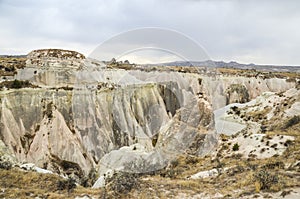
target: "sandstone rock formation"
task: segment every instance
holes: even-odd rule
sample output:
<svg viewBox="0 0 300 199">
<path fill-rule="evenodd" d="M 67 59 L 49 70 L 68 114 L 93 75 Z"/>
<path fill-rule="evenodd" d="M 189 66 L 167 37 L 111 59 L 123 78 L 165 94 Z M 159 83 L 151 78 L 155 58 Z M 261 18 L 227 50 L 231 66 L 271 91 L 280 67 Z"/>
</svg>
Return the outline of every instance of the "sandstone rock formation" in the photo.
<svg viewBox="0 0 300 199">
<path fill-rule="evenodd" d="M 231 102 L 244 102 L 253 99 L 265 91 L 279 92 L 287 90 L 295 86 L 295 82 L 288 82 L 284 79 L 275 78 L 269 79 L 238 77 L 217 75 L 213 77 L 195 73 L 182 73 L 174 71 L 152 71 L 115 69 L 107 68 L 103 62 L 86 58 L 75 51 L 51 50 L 35 50 L 28 55 L 25 68 L 18 70 L 17 79 L 29 81 L 41 88 L 29 88 L 4 90 L 0 92 L 1 102 L 0 115 L 1 127 L 1 138 L 5 144 L 16 157 L 18 161 L 35 163 L 39 167 L 63 174 L 74 174 L 80 177 L 87 175 L 92 168 L 97 168 L 100 175 L 104 175 L 108 170 L 118 170 L 141 173 L 160 169 L 166 166 L 171 159 L 183 153 L 187 153 L 199 156 L 210 153 L 218 143 L 214 129 L 214 121 L 213 110 L 220 108 Z"/>
<path fill-rule="evenodd" d="M 296 117 L 300 114 L 300 109 L 299 105 L 300 99 L 300 90 L 296 88 L 292 88 L 284 92 L 265 92 L 256 98 L 246 103 L 233 103 L 215 111 L 214 112 L 216 125 L 215 126 L 218 133 L 222 133 L 227 135 L 231 135 L 236 133 L 245 129 L 249 132 L 256 133 L 260 132 L 264 132 L 267 130 L 271 130 L 275 128 L 274 124 L 279 125 L 283 121 Z"/>
</svg>

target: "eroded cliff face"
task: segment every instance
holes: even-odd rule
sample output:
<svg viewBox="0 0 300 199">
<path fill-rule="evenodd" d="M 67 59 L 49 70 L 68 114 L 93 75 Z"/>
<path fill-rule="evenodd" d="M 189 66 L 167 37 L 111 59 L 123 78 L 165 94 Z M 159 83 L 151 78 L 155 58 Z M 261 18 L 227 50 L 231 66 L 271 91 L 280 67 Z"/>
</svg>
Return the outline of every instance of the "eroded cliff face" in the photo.
<svg viewBox="0 0 300 199">
<path fill-rule="evenodd" d="M 71 111 L 71 101 L 72 92 L 61 90 L 31 89 L 23 89 L 19 90 L 11 90 L 1 93 L 1 135 L 3 140 L 6 144 L 14 153 L 19 161 L 24 162 L 33 162 L 42 167 L 57 171 L 61 170 L 62 165 L 55 165 L 61 160 L 69 161 L 77 164 L 71 165 L 77 168 L 79 164 L 82 168 L 90 168 L 92 165 L 91 157 L 84 158 L 85 150 L 72 127 L 71 120 L 72 109 Z M 80 168 L 78 172 L 82 172 Z"/>
<path fill-rule="evenodd" d="M 29 88 L 4 90 L 0 91 L 1 103 L 1 124 L 0 128 L 2 140 L 21 162 L 32 162 L 41 167 L 60 173 L 68 174 L 73 173 L 78 176 L 86 175 L 93 168 L 97 168 L 101 175 L 110 170 L 122 170 L 134 172 L 147 172 L 163 168 L 174 157 L 182 153 L 188 153 L 196 155 L 205 155 L 212 151 L 217 143 L 217 139 L 214 132 L 213 110 L 240 99 L 245 102 L 254 98 L 265 91 L 283 91 L 295 86 L 293 82 L 288 82 L 284 79 L 273 78 L 269 79 L 240 77 L 216 75 L 210 76 L 205 74 L 158 71 L 148 72 L 140 70 L 109 69 L 101 62 L 85 58 L 78 53 L 64 51 L 60 52 L 46 50 L 29 53 L 26 68 L 19 69 L 16 79 L 27 80 L 41 88 Z M 242 85 L 242 89 L 231 89 L 232 85 Z"/>
<path fill-rule="evenodd" d="M 91 61 L 86 61 L 86 64 L 90 64 L 94 67 L 93 69 L 89 68 L 82 71 L 74 70 L 63 70 L 59 69 L 47 70 L 42 70 L 36 74 L 33 73 L 38 69 L 34 68 L 30 68 L 20 69 L 17 78 L 23 80 L 28 80 L 33 83 L 42 87 L 59 87 L 73 87 L 76 85 L 83 83 L 97 86 L 97 82 L 102 82 L 105 87 L 113 87 L 113 85 L 120 85 L 152 83 L 155 82 L 159 84 L 166 82 L 176 82 L 182 88 L 196 95 L 206 95 L 214 110 L 221 108 L 230 103 L 234 103 L 239 102 L 244 103 L 259 96 L 261 93 L 269 91 L 274 92 L 281 92 L 289 89 L 295 87 L 295 82 L 289 82 L 283 78 L 264 78 L 254 77 L 232 76 L 224 76 L 220 75 L 208 76 L 204 74 L 170 72 L 161 72 L 157 71 L 153 72 L 148 72 L 136 70 L 127 71 L 120 69 L 106 69 L 102 62 L 99 66 L 93 65 Z M 233 89 L 234 85 L 240 87 L 240 89 Z"/>
<path fill-rule="evenodd" d="M 121 69 L 113 69 L 109 67 L 104 63 L 90 58 L 86 58 L 81 54 L 73 51 L 69 51 L 50 49 L 33 51 L 29 53 L 25 68 L 19 69 L 16 78 L 22 80 L 28 80 L 36 85 L 49 88 L 70 87 L 87 85 L 91 88 L 101 82 L 103 87 L 113 87 L 113 85 L 121 85 L 155 83 L 161 84 L 167 82 L 176 82 L 179 88 L 184 89 L 195 94 L 205 94 L 212 105 L 213 109 L 218 109 L 230 103 L 237 102 L 243 103 L 255 98 L 265 91 L 277 92 L 281 92 L 289 89 L 295 87 L 295 82 L 289 81 L 285 78 L 267 78 L 264 76 L 248 76 L 227 75 L 215 73 L 211 74 L 207 74 L 200 68 L 194 67 L 188 70 L 193 72 L 189 72 L 159 71 L 148 71 L 140 67 L 136 69 L 127 70 Z"/>
<path fill-rule="evenodd" d="M 177 103 L 166 85 L 145 84 L 140 86 L 132 85 L 120 88 L 87 90 L 83 89 L 70 90 L 58 89 L 25 89 L 2 91 L 1 96 L 1 137 L 4 142 L 21 162 L 32 162 L 41 167 L 60 173 L 69 173 L 75 170 L 75 174 L 81 176 L 88 173 L 91 168 L 95 167 L 103 156 L 113 150 L 138 143 L 143 147 L 143 151 L 153 151 L 158 147 L 178 153 L 188 148 L 190 143 L 196 135 L 198 126 L 207 132 L 209 125 L 212 121 L 212 113 L 207 102 L 192 96 L 184 97 L 188 100 L 193 100 L 194 108 L 193 121 L 188 117 L 190 108 L 186 109 L 185 115 L 175 114 L 180 107 L 173 106 Z M 180 128 L 175 130 L 175 124 L 179 125 L 184 122 L 188 126 L 193 125 L 192 130 L 186 129 L 183 133 Z M 175 137 L 191 134 L 190 138 L 185 141 Z M 159 167 L 163 167 L 169 159 L 167 157 Z M 182 148 L 176 146 L 179 142 L 183 144 Z"/>
</svg>

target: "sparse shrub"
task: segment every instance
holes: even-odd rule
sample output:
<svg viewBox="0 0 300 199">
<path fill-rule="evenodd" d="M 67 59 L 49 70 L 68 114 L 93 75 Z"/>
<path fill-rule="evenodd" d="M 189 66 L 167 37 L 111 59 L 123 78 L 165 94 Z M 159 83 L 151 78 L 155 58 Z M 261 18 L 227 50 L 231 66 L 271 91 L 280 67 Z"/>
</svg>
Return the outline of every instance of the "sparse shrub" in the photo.
<svg viewBox="0 0 300 199">
<path fill-rule="evenodd" d="M 244 85 L 240 84 L 232 84 L 227 88 L 225 92 L 226 94 L 226 98 L 227 104 L 229 104 L 233 102 L 233 100 L 235 100 L 236 103 L 244 103 L 249 101 L 249 95 L 248 90 Z M 238 99 L 232 99 L 231 97 L 232 93 L 237 93 L 239 97 L 238 98 Z"/>
<path fill-rule="evenodd" d="M 74 89 L 72 88 L 74 87 L 65 86 L 59 88 L 61 88 L 61 89 L 69 91 Z"/>
<path fill-rule="evenodd" d="M 294 77 L 290 77 L 286 79 L 286 82 L 295 82 L 296 84 L 296 78 Z"/>
<path fill-rule="evenodd" d="M 241 159 L 243 156 L 243 154 L 239 153 L 235 154 L 234 153 L 231 157 L 235 159 Z"/>
<path fill-rule="evenodd" d="M 180 162 L 178 161 L 180 160 L 172 160 L 167 167 L 159 171 L 160 176 L 168 178 L 172 178 L 173 179 L 177 177 L 181 172 L 182 174 L 182 169 L 181 169 L 178 167 Z M 193 157 L 185 159 L 185 164 L 196 164 L 198 162 L 196 158 L 191 158 Z"/>
<path fill-rule="evenodd" d="M 265 190 L 270 190 L 271 186 L 275 185 L 277 184 L 279 180 L 278 175 L 272 174 L 265 170 L 260 170 L 259 172 L 254 174 L 254 176 L 256 187 L 256 191 Z"/>
<path fill-rule="evenodd" d="M 238 165 L 238 166 L 231 168 L 227 171 L 228 176 L 233 176 L 237 174 L 241 173 L 245 171 L 245 168 L 242 166 Z"/>
<path fill-rule="evenodd" d="M 0 159 L 0 169 L 4 169 L 8 170 L 12 168 L 12 166 L 11 162 L 7 161 L 8 160 L 3 160 L 1 156 Z"/>
<path fill-rule="evenodd" d="M 24 81 L 19 80 L 15 79 L 14 81 L 5 81 L 0 83 L 0 88 L 4 88 L 5 87 L 9 89 L 14 89 L 29 88 L 37 88 L 37 86 L 31 84 L 28 80 Z"/>
<path fill-rule="evenodd" d="M 290 117 L 286 119 L 282 122 L 278 124 L 275 124 L 270 127 L 270 130 L 285 130 L 291 127 L 300 123 L 300 116 L 298 115 L 294 115 L 296 116 Z"/>
<path fill-rule="evenodd" d="M 255 154 L 250 154 L 247 156 L 251 159 L 252 158 L 256 158 L 258 156 Z"/>
<path fill-rule="evenodd" d="M 293 142 L 293 141 L 288 139 L 289 140 L 285 140 L 287 141 L 284 143 L 285 148 L 286 147 L 290 146 Z"/>
<path fill-rule="evenodd" d="M 223 134 L 221 134 L 220 137 L 222 141 L 223 142 L 229 141 L 228 140 L 228 136 L 227 136 Z"/>
<path fill-rule="evenodd" d="M 285 196 L 290 194 L 292 191 L 293 190 L 286 190 L 288 191 L 285 190 L 283 191 L 281 191 L 283 192 L 279 195 L 284 198 Z"/>
<path fill-rule="evenodd" d="M 287 121 L 283 128 L 284 129 L 288 128 L 294 125 L 299 123 L 300 121 L 300 116 L 298 115 L 296 116 L 294 116 L 288 120 Z"/>
<path fill-rule="evenodd" d="M 131 173 L 119 172 L 120 173 L 115 173 L 110 177 L 106 179 L 106 190 L 110 193 L 115 196 L 119 196 L 123 194 L 127 194 L 129 192 L 134 188 L 139 188 L 139 178 L 138 174 Z"/>
<path fill-rule="evenodd" d="M 246 162 L 247 167 L 254 171 L 257 171 L 255 170 L 259 167 L 258 166 L 257 164 L 254 164 L 250 162 Z"/>
<path fill-rule="evenodd" d="M 300 81 L 299 79 L 296 83 L 295 87 L 298 89 L 300 89 Z"/>
<path fill-rule="evenodd" d="M 40 125 L 38 123 L 35 129 L 35 132 L 39 131 L 40 127 Z"/>
<path fill-rule="evenodd" d="M 239 150 L 239 146 L 238 143 L 235 143 L 232 148 L 233 151 L 238 151 Z"/>
<path fill-rule="evenodd" d="M 90 187 L 95 183 L 98 178 L 98 176 L 97 171 L 93 168 L 92 168 L 89 173 L 88 176 L 82 178 L 80 184 L 84 187 Z"/>
<path fill-rule="evenodd" d="M 178 166 L 179 164 L 179 160 L 177 159 L 175 159 L 170 162 L 171 166 L 172 168 L 173 166 L 173 168 Z"/>
<path fill-rule="evenodd" d="M 272 145 L 271 144 L 271 148 L 276 148 L 278 144 L 276 143 Z"/>
<path fill-rule="evenodd" d="M 199 162 L 197 161 L 199 161 L 197 157 L 191 156 L 187 156 L 185 160 L 185 163 L 188 164 L 195 164 Z"/>
<path fill-rule="evenodd" d="M 51 119 L 52 119 L 53 115 L 52 108 L 53 103 L 51 102 L 48 104 L 47 105 L 46 110 L 44 112 L 45 116 L 46 114 L 48 118 Z"/>
<path fill-rule="evenodd" d="M 18 80 L 14 80 L 11 86 L 11 88 L 13 88 L 17 89 L 22 87 L 22 85 L 20 81 Z"/>
<path fill-rule="evenodd" d="M 178 174 L 177 169 L 171 168 L 172 169 L 168 169 L 161 173 L 160 176 L 168 178 L 175 179 Z"/>
<path fill-rule="evenodd" d="M 269 169 L 273 169 L 278 168 L 283 169 L 284 167 L 284 163 L 281 161 L 275 161 L 277 162 L 273 162 L 265 164 L 262 168 Z"/>
<path fill-rule="evenodd" d="M 75 187 L 76 189 L 76 185 L 75 181 L 76 183 L 75 179 L 71 178 L 69 178 L 67 179 L 59 180 L 57 184 L 57 189 L 60 190 L 67 190 L 68 192 L 72 192 Z"/>
<path fill-rule="evenodd" d="M 238 107 L 236 106 L 232 106 L 230 109 L 234 112 L 238 111 Z"/>
</svg>

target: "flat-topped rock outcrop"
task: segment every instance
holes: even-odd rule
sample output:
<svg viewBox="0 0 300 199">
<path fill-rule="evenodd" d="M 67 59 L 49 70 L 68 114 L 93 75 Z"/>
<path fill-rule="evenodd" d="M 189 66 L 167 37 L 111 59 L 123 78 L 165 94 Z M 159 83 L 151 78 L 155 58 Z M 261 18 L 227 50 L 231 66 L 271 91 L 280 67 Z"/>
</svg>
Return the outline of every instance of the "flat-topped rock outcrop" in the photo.
<svg viewBox="0 0 300 199">
<path fill-rule="evenodd" d="M 82 63 L 82 62 L 85 58 L 86 57 L 82 54 L 75 51 L 66 50 L 58 49 L 43 49 L 39 50 L 36 50 L 32 51 L 27 55 L 26 66 L 27 67 L 39 68 L 44 69 L 51 68 L 49 69 L 62 68 L 66 69 L 69 68 L 78 69 Z"/>
</svg>

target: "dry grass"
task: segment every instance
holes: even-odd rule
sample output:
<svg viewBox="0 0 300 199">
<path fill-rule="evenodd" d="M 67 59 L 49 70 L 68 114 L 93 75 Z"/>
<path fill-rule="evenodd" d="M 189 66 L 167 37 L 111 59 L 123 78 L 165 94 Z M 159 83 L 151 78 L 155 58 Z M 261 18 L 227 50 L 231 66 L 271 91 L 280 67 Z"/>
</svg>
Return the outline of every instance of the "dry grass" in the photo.
<svg viewBox="0 0 300 199">
<path fill-rule="evenodd" d="M 62 178 L 56 175 L 50 174 L 41 174 L 34 172 L 27 172 L 21 171 L 17 169 L 6 170 L 0 169 L 0 188 L 2 191 L 0 194 L 0 198 L 33 198 L 37 196 L 44 198 L 46 197 L 55 199 L 58 198 L 74 198 L 75 196 L 89 194 L 87 195 L 100 196 L 102 192 L 100 189 L 85 188 L 78 186 L 73 190 L 66 190 L 68 189 L 60 190 L 58 186 L 59 182 L 63 180 Z"/>
<path fill-rule="evenodd" d="M 24 57 L 0 57 L 0 76 L 14 76 L 12 75 L 16 74 L 16 69 L 23 68 L 25 67 L 26 58 Z"/>
<path fill-rule="evenodd" d="M 300 160 L 300 134 L 299 125 L 294 125 L 283 131 L 279 130 L 265 133 L 270 136 L 287 135 L 296 137 L 294 141 L 288 143 L 287 150 L 280 156 L 277 155 L 267 159 L 254 159 L 256 158 L 244 159 L 231 157 L 215 159 L 210 157 L 181 156 L 165 170 L 175 170 L 177 174 L 171 177 L 164 175 L 164 171 L 159 172 L 154 175 L 144 176 L 142 178 L 140 188 L 132 190 L 125 198 L 131 197 L 150 198 L 171 198 L 180 194 L 186 194 L 186 196 L 196 196 L 201 193 L 206 193 L 212 196 L 217 193 L 221 193 L 223 196 L 236 198 L 248 195 L 255 195 L 256 193 L 267 194 L 278 192 L 300 186 L 300 174 L 299 168 L 293 166 L 296 161 Z M 217 176 L 203 179 L 193 180 L 187 177 L 198 172 L 212 169 L 213 168 L 230 168 Z M 221 137 L 221 139 L 231 139 L 226 136 Z"/>
<path fill-rule="evenodd" d="M 218 68 L 218 72 L 222 74 L 229 75 L 234 75 L 250 77 L 254 77 L 269 78 L 285 78 L 289 80 L 287 81 L 295 81 L 295 80 L 300 78 L 300 74 L 295 72 L 275 72 L 269 73 L 271 72 L 265 72 L 252 69 L 245 69 L 227 68 Z"/>
<path fill-rule="evenodd" d="M 264 120 L 267 118 L 267 114 L 273 109 L 270 107 L 266 107 L 268 108 L 265 108 L 259 111 L 253 111 L 245 114 L 245 118 L 246 116 L 248 117 L 252 120 L 256 122 Z"/>
</svg>

